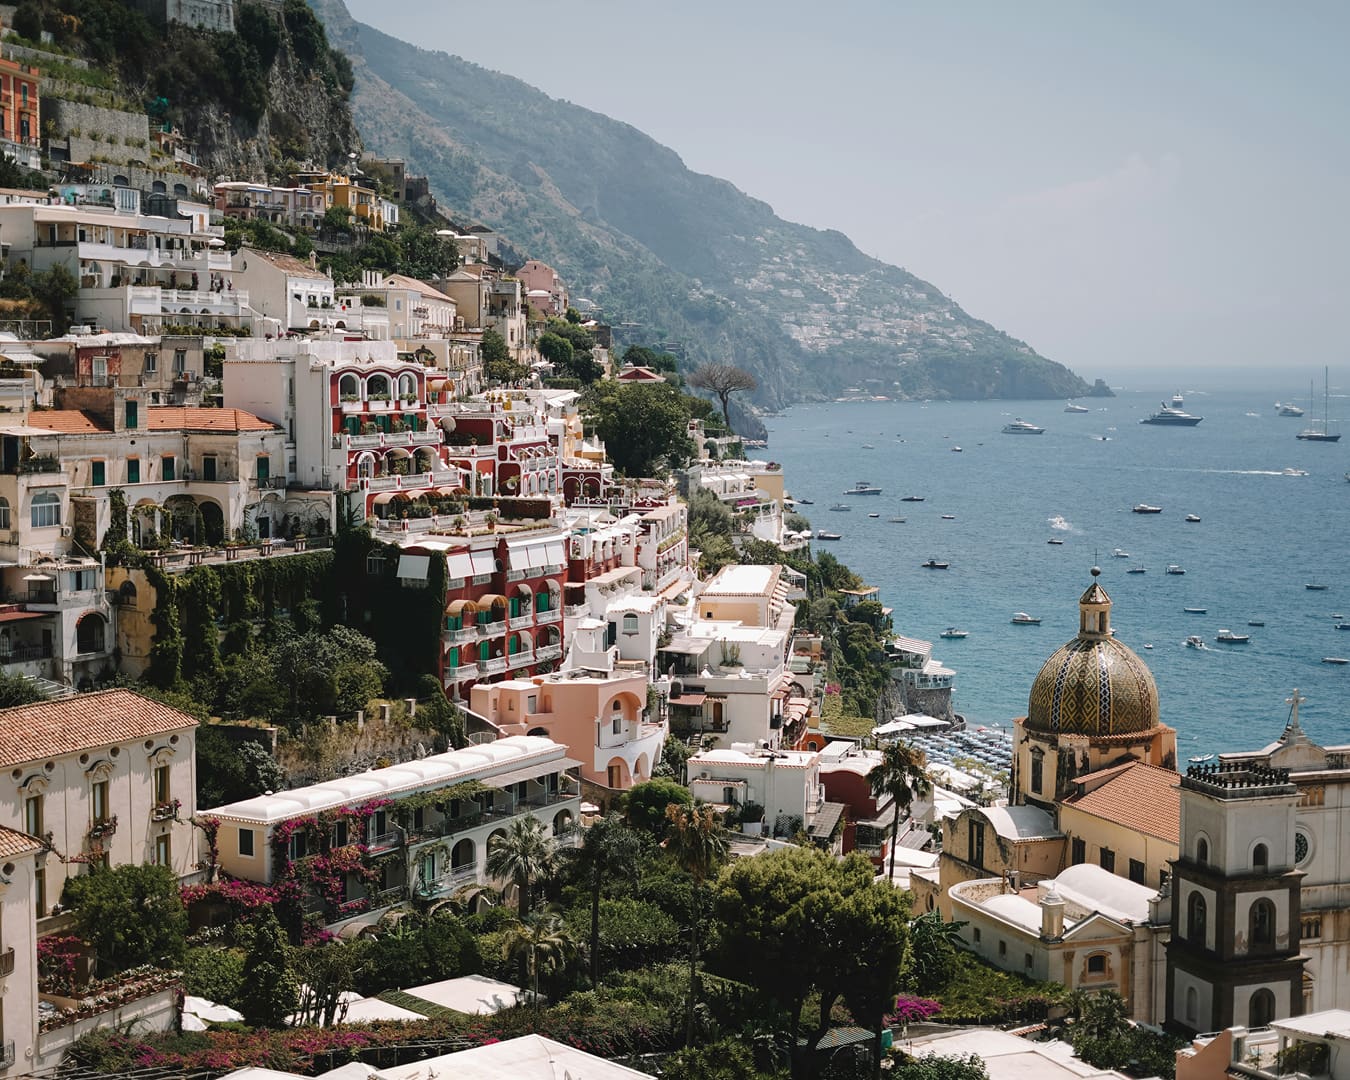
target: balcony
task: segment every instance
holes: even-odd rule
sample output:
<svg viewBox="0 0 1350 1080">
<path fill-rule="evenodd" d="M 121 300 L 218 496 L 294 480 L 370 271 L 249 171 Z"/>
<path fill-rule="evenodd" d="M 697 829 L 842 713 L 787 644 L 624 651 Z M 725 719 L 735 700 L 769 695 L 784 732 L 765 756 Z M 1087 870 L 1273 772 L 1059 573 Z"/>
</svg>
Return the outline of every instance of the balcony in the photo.
<svg viewBox="0 0 1350 1080">
<path fill-rule="evenodd" d="M 515 668 L 529 666 L 535 662 L 535 653 L 531 650 L 523 650 L 517 653 L 509 655 L 507 658 L 510 667 Z"/>
<path fill-rule="evenodd" d="M 589 611 L 588 604 L 584 604 L 567 605 L 564 610 L 564 614 L 569 618 L 581 618 L 586 616 Z M 553 621 L 557 621 L 556 618 L 547 620 L 541 617 L 547 614 L 552 614 L 556 616 L 556 612 L 541 612 L 536 615 L 539 622 Z"/>
<path fill-rule="evenodd" d="M 450 644 L 469 643 L 478 639 L 478 628 L 476 624 L 471 624 L 457 629 L 446 629 L 443 633 L 443 642 Z"/>
<path fill-rule="evenodd" d="M 255 477 L 250 478 L 250 486 L 255 489 L 262 490 L 284 490 L 287 485 L 287 478 L 283 476 Z"/>
<path fill-rule="evenodd" d="M 560 644 L 553 644 L 539 647 L 535 651 L 534 656 L 536 662 L 542 662 L 560 658 L 562 654 L 562 648 Z"/>
<path fill-rule="evenodd" d="M 559 622 L 563 614 L 560 609 L 555 608 L 536 612 L 534 618 L 535 623 L 539 625 L 544 625 Z M 580 609 L 579 615 L 584 615 L 587 610 L 586 605 L 577 605 Z"/>
<path fill-rule="evenodd" d="M 16 1055 L 15 1042 L 12 1040 L 7 1040 L 0 1049 L 0 1068 L 8 1068 L 14 1066 L 16 1059 Z"/>
<path fill-rule="evenodd" d="M 13 974 L 15 967 L 15 950 L 12 946 L 0 953 L 0 976 L 7 976 Z"/>
<path fill-rule="evenodd" d="M 477 665 L 479 673 L 483 675 L 490 675 L 506 671 L 508 661 L 507 657 L 497 657 L 486 660 L 480 660 Z"/>
<path fill-rule="evenodd" d="M 366 845 L 368 854 L 374 854 L 394 850 L 403 843 L 403 835 L 401 831 L 395 830 L 388 832 L 382 833 L 368 840 Z"/>
<path fill-rule="evenodd" d="M 522 614 L 511 616 L 508 620 L 508 626 L 513 629 L 527 628 L 533 625 L 535 620 L 532 613 L 527 612 Z"/>
<path fill-rule="evenodd" d="M 449 669 L 448 673 L 452 682 L 461 682 L 476 678 L 479 673 L 479 664 L 473 663 Z"/>
<path fill-rule="evenodd" d="M 53 652 L 52 646 L 36 644 L 14 644 L 6 651 L 0 652 L 0 665 L 5 665 L 38 661 L 51 659 Z"/>
<path fill-rule="evenodd" d="M 448 895 L 467 885 L 477 883 L 477 865 L 470 865 L 464 867 L 456 868 L 430 882 L 419 883 L 415 890 L 419 896 L 428 897 Z"/>
</svg>

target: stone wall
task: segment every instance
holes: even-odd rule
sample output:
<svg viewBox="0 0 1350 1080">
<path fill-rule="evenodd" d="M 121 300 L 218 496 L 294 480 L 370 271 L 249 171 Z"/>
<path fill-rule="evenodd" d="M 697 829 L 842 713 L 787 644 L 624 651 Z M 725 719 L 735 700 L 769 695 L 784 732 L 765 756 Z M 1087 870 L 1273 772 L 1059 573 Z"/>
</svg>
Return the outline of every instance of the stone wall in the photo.
<svg viewBox="0 0 1350 1080">
<path fill-rule="evenodd" d="M 383 762 L 391 764 L 420 758 L 449 749 L 443 736 L 416 726 L 414 700 L 390 702 L 368 716 L 358 711 L 356 718 L 339 723 L 335 718 L 306 726 L 299 735 L 277 741 L 273 753 L 292 787 L 315 783 L 367 770 Z"/>
<path fill-rule="evenodd" d="M 127 112 L 51 97 L 44 97 L 42 104 L 44 127 L 50 126 L 51 137 L 61 140 L 76 130 L 81 133 L 71 139 L 91 148 L 90 153 L 98 153 L 105 157 L 145 160 L 149 154 L 149 118 L 145 113 Z M 92 138 L 93 134 L 101 135 L 101 142 Z M 88 154 L 72 159 L 87 160 Z"/>
</svg>

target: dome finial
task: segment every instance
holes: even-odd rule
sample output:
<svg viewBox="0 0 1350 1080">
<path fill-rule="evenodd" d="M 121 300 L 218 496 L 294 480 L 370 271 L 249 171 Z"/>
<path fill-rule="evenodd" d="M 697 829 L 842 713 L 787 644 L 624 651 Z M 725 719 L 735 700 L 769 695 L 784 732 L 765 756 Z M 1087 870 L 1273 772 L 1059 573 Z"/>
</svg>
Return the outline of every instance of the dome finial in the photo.
<svg viewBox="0 0 1350 1080">
<path fill-rule="evenodd" d="M 1090 574 L 1094 579 L 1100 576 L 1102 572 L 1099 566 L 1094 565 L 1090 569 Z"/>
</svg>

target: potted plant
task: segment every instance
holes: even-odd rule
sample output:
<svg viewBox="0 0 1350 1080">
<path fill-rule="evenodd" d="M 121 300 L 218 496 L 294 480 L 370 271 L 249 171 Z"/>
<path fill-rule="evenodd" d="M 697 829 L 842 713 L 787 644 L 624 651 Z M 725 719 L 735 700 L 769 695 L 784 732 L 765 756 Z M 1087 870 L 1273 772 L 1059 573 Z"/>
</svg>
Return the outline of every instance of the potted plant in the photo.
<svg viewBox="0 0 1350 1080">
<path fill-rule="evenodd" d="M 752 801 L 748 801 L 740 808 L 740 819 L 741 829 L 746 835 L 755 836 L 761 835 L 764 817 L 764 807 Z"/>
</svg>

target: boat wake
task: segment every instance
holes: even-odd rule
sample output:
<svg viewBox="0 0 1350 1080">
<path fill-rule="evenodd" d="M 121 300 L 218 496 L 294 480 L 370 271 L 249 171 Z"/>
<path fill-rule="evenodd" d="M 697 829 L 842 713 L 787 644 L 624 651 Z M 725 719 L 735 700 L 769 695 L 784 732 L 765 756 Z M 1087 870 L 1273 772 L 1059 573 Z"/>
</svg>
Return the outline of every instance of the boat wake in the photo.
<svg viewBox="0 0 1350 1080">
<path fill-rule="evenodd" d="M 1054 515 L 1047 519 L 1047 521 L 1051 528 L 1058 531 L 1074 531 L 1074 528 L 1070 522 L 1061 515 Z"/>
</svg>

